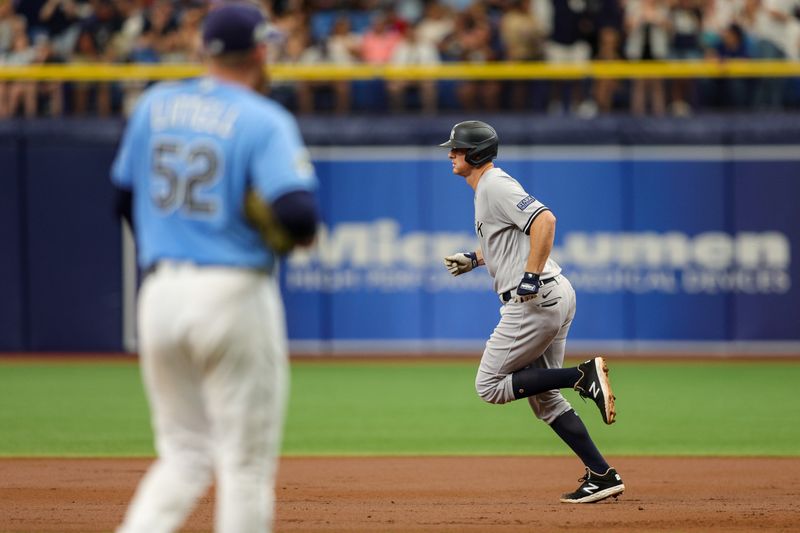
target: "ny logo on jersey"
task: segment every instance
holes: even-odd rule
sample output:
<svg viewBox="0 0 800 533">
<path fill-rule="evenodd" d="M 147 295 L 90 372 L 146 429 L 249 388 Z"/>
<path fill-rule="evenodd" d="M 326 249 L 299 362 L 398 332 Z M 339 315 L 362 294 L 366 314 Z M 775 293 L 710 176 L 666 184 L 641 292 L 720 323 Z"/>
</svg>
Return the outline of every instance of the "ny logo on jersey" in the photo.
<svg viewBox="0 0 800 533">
<path fill-rule="evenodd" d="M 483 237 L 482 229 L 483 223 L 479 221 L 476 221 L 476 233 Z"/>
</svg>

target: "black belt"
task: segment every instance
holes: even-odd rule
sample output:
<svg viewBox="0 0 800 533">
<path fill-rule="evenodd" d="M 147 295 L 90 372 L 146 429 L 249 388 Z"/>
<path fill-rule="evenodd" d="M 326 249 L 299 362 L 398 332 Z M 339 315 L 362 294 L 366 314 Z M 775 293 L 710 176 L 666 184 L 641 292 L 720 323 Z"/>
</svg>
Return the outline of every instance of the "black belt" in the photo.
<svg viewBox="0 0 800 533">
<path fill-rule="evenodd" d="M 155 261 L 149 265 L 149 266 L 142 270 L 141 275 L 142 280 L 146 277 L 150 275 L 155 273 L 163 262 L 159 261 Z M 266 274 L 271 275 L 273 271 L 272 269 L 268 269 L 248 268 L 248 269 L 257 271 L 262 272 Z M 186 262 L 184 261 L 176 261 L 176 263 Z M 213 264 L 208 266 L 214 266 Z M 222 266 L 221 264 L 217 266 Z"/>
<path fill-rule="evenodd" d="M 512 290 L 509 290 L 502 293 L 499 296 L 501 300 L 504 304 L 509 302 L 511 300 L 516 289 Z M 540 286 L 542 286 L 550 283 L 556 281 L 556 277 L 551 277 L 551 278 L 540 280 Z"/>
</svg>

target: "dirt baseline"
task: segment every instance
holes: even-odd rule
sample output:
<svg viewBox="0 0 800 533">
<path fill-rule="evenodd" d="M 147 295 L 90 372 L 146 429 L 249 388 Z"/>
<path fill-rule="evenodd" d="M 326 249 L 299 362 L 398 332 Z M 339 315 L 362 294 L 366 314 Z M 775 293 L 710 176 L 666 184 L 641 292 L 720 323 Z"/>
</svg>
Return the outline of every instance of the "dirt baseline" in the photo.
<svg viewBox="0 0 800 533">
<path fill-rule="evenodd" d="M 572 457 L 403 457 L 399 458 L 283 458 L 277 484 L 276 532 L 533 532 L 573 531 L 656 532 L 782 532 L 797 531 L 800 523 L 800 458 L 616 458 L 613 462 L 623 476 L 627 489 L 621 498 L 592 505 L 559 504 L 557 496 L 576 487 L 581 468 Z M 0 532 L 85 532 L 112 531 L 119 522 L 136 485 L 151 461 L 147 460 L 97 459 L 0 459 Z M 205 496 L 188 522 L 185 531 L 211 531 L 213 495 Z"/>
</svg>

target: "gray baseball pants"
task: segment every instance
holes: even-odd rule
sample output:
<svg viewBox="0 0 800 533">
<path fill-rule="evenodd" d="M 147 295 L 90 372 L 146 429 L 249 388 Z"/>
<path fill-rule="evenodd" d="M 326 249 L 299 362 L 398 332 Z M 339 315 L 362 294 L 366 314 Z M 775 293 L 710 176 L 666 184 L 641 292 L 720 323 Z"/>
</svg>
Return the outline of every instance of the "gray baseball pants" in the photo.
<svg viewBox="0 0 800 533">
<path fill-rule="evenodd" d="M 567 278 L 558 274 L 552 282 L 541 286 L 538 297 L 523 303 L 508 302 L 500 309 L 501 319 L 488 340 L 481 360 L 475 383 L 478 395 L 488 403 L 502 404 L 514 400 L 511 374 L 528 366 L 543 368 L 562 368 L 564 359 L 566 340 L 576 309 L 575 291 Z M 549 424 L 572 407 L 559 390 L 551 390 L 528 398 L 531 408 L 538 418 Z"/>
</svg>

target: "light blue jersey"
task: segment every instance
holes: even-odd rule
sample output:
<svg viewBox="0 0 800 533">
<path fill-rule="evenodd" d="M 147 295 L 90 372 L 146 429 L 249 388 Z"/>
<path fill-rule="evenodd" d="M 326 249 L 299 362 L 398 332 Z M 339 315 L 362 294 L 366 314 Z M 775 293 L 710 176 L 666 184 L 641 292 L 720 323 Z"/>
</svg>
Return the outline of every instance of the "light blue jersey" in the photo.
<svg viewBox="0 0 800 533">
<path fill-rule="evenodd" d="M 202 265 L 224 265 L 271 269 L 275 259 L 256 231 L 246 222 L 243 212 L 245 192 L 252 187 L 268 202 L 286 193 L 299 190 L 312 191 L 316 186 L 316 178 L 294 118 L 276 103 L 240 86 L 210 78 L 201 78 L 182 82 L 158 84 L 143 95 L 128 124 L 112 170 L 112 180 L 118 187 L 133 191 L 133 214 L 140 267 L 145 268 L 162 259 L 183 260 Z"/>
</svg>

